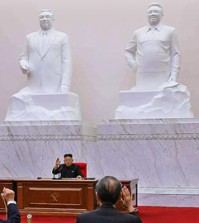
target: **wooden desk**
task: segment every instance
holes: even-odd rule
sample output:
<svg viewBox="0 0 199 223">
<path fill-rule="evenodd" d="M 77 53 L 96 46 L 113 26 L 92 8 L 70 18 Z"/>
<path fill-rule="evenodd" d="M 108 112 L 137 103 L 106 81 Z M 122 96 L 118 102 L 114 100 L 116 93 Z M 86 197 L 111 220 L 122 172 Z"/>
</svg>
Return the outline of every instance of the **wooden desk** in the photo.
<svg viewBox="0 0 199 223">
<path fill-rule="evenodd" d="M 95 198 L 95 186 L 98 180 L 66 180 L 38 179 L 13 179 L 9 181 L 4 180 L 0 180 L 0 190 L 7 182 L 7 186 L 15 190 L 18 207 L 21 213 L 27 214 L 28 213 L 42 215 L 54 215 L 73 216 L 82 213 L 86 211 L 94 210 L 97 206 Z M 132 181 L 130 180 L 121 180 L 123 186 L 127 186 L 129 189 L 134 187 L 132 198 L 135 206 L 137 206 L 137 189 L 138 179 Z M 125 209 L 121 203 L 117 201 L 116 208 L 122 211 L 125 211 Z M 0 204 L 0 210 L 3 210 L 3 204 Z"/>
<path fill-rule="evenodd" d="M 29 212 L 32 213 L 41 214 L 66 215 L 75 215 L 83 212 L 88 211 L 95 209 L 96 204 L 95 200 L 95 196 L 94 190 L 97 180 L 61 180 L 43 179 L 39 180 L 27 179 L 15 179 L 16 186 L 17 190 L 17 201 L 19 209 L 21 213 L 25 213 Z"/>
</svg>

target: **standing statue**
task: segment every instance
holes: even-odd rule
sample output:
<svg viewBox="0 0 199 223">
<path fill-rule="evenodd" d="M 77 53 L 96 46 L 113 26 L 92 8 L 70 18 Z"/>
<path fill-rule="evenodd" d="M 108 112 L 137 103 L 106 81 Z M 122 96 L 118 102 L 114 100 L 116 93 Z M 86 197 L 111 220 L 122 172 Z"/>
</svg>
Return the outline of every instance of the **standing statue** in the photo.
<svg viewBox="0 0 199 223">
<path fill-rule="evenodd" d="M 154 89 L 159 87 L 163 84 L 167 82 L 176 81 L 179 73 L 180 67 L 180 53 L 178 44 L 178 40 L 175 28 L 173 27 L 161 24 L 160 22 L 163 16 L 163 7 L 158 3 L 151 3 L 148 7 L 147 11 L 147 15 L 149 24 L 135 31 L 132 38 L 128 44 L 125 50 L 125 55 L 128 63 L 133 69 L 137 73 L 136 80 L 136 87 L 143 89 Z"/>
<path fill-rule="evenodd" d="M 61 120 L 81 120 L 81 118 L 78 95 L 69 91 L 71 82 L 71 56 L 69 40 L 67 34 L 58 31 L 53 28 L 54 16 L 53 12 L 48 9 L 44 9 L 39 13 L 40 28 L 42 29 L 27 35 L 24 49 L 19 60 L 20 67 L 23 74 L 27 75 L 27 86 L 11 97 L 5 121 L 16 121 Z"/>
<path fill-rule="evenodd" d="M 70 87 L 71 79 L 71 57 L 69 39 L 66 33 L 57 31 L 53 28 L 54 16 L 53 12 L 49 9 L 45 9 L 41 11 L 39 17 L 41 30 L 31 33 L 27 35 L 25 47 L 21 56 L 19 60 L 21 69 L 23 74 L 27 74 L 27 85 L 29 92 L 68 92 Z"/>
<path fill-rule="evenodd" d="M 115 119 L 135 119 L 168 118 L 190 118 L 194 116 L 191 110 L 190 97 L 187 87 L 178 83 L 177 79 L 180 69 L 180 53 L 178 44 L 178 40 L 175 27 L 164 25 L 160 23 L 163 16 L 163 7 L 158 3 L 150 3 L 147 9 L 148 25 L 145 26 L 135 31 L 125 50 L 125 56 L 129 65 L 136 73 L 136 85 L 128 91 L 121 91 L 119 95 L 119 105 L 115 112 Z"/>
</svg>

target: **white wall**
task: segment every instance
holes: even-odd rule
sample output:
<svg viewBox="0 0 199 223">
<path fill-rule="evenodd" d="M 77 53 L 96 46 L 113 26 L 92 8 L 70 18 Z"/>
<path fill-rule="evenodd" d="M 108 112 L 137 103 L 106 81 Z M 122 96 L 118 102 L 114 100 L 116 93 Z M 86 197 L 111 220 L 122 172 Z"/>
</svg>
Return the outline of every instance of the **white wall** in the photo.
<svg viewBox="0 0 199 223">
<path fill-rule="evenodd" d="M 4 120 L 10 96 L 20 90 L 25 84 L 26 78 L 22 75 L 18 66 L 18 57 L 23 47 L 26 34 L 38 29 L 39 25 L 38 20 L 38 13 L 43 8 L 49 8 L 53 10 L 55 14 L 55 29 L 68 33 L 71 40 L 73 63 L 73 77 L 71 90 L 79 94 L 81 102 L 81 108 L 84 120 L 92 122 L 98 122 L 102 119 L 112 119 L 118 102 L 118 92 L 121 90 L 126 90 L 133 86 L 135 81 L 135 75 L 127 65 L 124 59 L 124 49 L 134 30 L 146 24 L 146 17 L 145 13 L 147 5 L 152 1 L 146 0 L 69 0 L 65 1 L 57 0 L 8 0 L 4 1 L 0 1 L 0 59 L 0 121 Z M 158 2 L 163 3 L 165 14 L 162 22 L 176 27 L 178 31 L 181 49 L 182 59 L 181 73 L 179 79 L 180 82 L 188 86 L 190 92 L 193 109 L 196 117 L 199 117 L 199 106 L 197 102 L 199 94 L 199 89 L 197 88 L 199 76 L 199 44 L 198 40 L 199 32 L 199 4 L 197 0 L 163 0 Z"/>
</svg>

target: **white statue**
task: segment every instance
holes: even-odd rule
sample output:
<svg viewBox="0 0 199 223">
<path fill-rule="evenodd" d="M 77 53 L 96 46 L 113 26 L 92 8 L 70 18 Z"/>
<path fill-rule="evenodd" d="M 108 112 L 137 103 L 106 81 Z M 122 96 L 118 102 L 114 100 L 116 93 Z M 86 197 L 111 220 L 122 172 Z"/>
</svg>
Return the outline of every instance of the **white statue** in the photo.
<svg viewBox="0 0 199 223">
<path fill-rule="evenodd" d="M 180 67 L 180 55 L 177 36 L 176 31 L 174 27 L 164 25 L 160 23 L 163 15 L 163 9 L 161 5 L 157 3 L 151 3 L 148 7 L 147 11 L 147 15 L 149 24 L 135 31 L 132 38 L 127 46 L 125 50 L 125 54 L 128 64 L 137 72 L 136 81 L 136 87 L 143 89 L 154 89 L 167 82 L 176 81 L 179 73 Z"/>
<path fill-rule="evenodd" d="M 27 35 L 25 47 L 23 52 L 19 60 L 21 69 L 24 74 L 27 74 L 27 86 L 31 92 L 54 92 L 68 92 L 70 87 L 71 79 L 71 56 L 69 40 L 67 34 L 57 31 L 53 28 L 54 16 L 52 11 L 48 9 L 42 10 L 39 16 L 41 30 L 31 33 Z"/>
<path fill-rule="evenodd" d="M 160 23 L 163 16 L 163 7 L 158 3 L 151 3 L 147 9 L 148 25 L 145 26 L 135 31 L 125 50 L 125 56 L 129 65 L 131 66 L 136 73 L 136 86 L 129 91 L 120 91 L 120 106 L 116 109 L 115 118 L 118 119 L 149 118 L 180 118 L 185 117 L 189 118 L 194 116 L 190 109 L 191 107 L 189 100 L 189 93 L 186 87 L 177 83 L 177 79 L 180 69 L 180 53 L 178 44 L 178 40 L 175 28 L 170 26 L 164 25 Z"/>
<path fill-rule="evenodd" d="M 25 47 L 20 57 L 19 62 L 23 74 L 27 75 L 27 86 L 11 97 L 5 121 L 7 121 L 58 120 L 81 120 L 78 95 L 69 91 L 71 80 L 71 56 L 69 40 L 67 34 L 57 31 L 53 28 L 54 16 L 53 12 L 48 9 L 43 9 L 39 15 L 40 25 L 41 29 L 40 30 L 27 35 Z"/>
</svg>

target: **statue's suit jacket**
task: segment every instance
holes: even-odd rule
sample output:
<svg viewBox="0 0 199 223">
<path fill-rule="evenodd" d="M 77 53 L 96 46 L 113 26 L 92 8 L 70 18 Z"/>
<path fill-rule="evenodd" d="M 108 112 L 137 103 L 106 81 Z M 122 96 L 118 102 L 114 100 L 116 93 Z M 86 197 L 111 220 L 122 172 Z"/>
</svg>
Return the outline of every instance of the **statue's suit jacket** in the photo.
<svg viewBox="0 0 199 223">
<path fill-rule="evenodd" d="M 28 75 L 27 86 L 33 92 L 59 92 L 61 86 L 66 86 L 64 87 L 69 88 L 71 79 L 71 63 L 70 46 L 68 36 L 64 33 L 52 29 L 47 32 L 47 43 L 45 49 L 46 50 L 42 49 L 41 42 L 42 35 L 41 31 L 34 32 L 27 35 L 25 47 L 20 57 L 20 64 L 28 64 L 30 68 L 30 71 Z"/>
<path fill-rule="evenodd" d="M 0 223 L 20 223 L 20 215 L 16 204 L 9 204 L 8 207 L 8 216 L 7 220 L 1 220 L 0 218 Z"/>
<path fill-rule="evenodd" d="M 86 214 L 86 212 L 77 216 L 77 220 L 76 223 L 142 223 L 142 221 L 136 212 L 131 212 L 130 214 L 126 214 L 121 212 L 117 210 L 111 205 L 107 204 L 103 204 L 101 207 L 93 211 L 87 212 Z"/>
<path fill-rule="evenodd" d="M 136 87 L 143 89 L 156 89 L 163 84 L 168 82 L 168 81 L 171 76 L 176 77 L 178 76 L 180 68 L 180 53 L 177 34 L 175 28 L 173 27 L 161 24 L 159 24 L 155 27 L 148 25 L 143 27 L 135 31 L 125 50 L 125 54 L 128 64 L 137 72 L 136 81 Z"/>
</svg>

